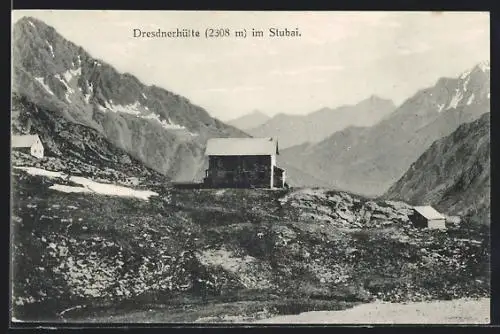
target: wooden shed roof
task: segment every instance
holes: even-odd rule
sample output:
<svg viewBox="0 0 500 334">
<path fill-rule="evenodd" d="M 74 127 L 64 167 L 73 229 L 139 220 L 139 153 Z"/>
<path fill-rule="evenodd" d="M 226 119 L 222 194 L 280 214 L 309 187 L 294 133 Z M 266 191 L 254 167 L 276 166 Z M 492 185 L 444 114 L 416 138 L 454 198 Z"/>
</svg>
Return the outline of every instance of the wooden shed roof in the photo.
<svg viewBox="0 0 500 334">
<path fill-rule="evenodd" d="M 279 153 L 277 140 L 270 138 L 214 138 L 208 140 L 205 155 L 228 156 L 253 155 L 274 155 Z"/>
<path fill-rule="evenodd" d="M 39 139 L 38 135 L 13 135 L 11 138 L 11 143 L 13 148 L 21 148 L 30 147 L 34 144 L 37 139 Z"/>
<path fill-rule="evenodd" d="M 426 218 L 430 220 L 437 219 L 445 219 L 445 216 L 440 213 L 432 207 L 430 206 L 415 206 L 414 209 L 416 211 L 420 214 Z"/>
</svg>

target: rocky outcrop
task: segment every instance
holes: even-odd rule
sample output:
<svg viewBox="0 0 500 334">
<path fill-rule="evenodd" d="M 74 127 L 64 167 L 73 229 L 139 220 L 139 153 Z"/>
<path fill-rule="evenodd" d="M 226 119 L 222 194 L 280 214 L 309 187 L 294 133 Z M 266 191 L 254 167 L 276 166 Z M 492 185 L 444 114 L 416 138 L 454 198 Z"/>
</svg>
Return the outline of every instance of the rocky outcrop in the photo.
<svg viewBox="0 0 500 334">
<path fill-rule="evenodd" d="M 166 185 L 170 183 L 169 179 L 152 169 L 147 167 L 139 160 L 131 156 L 125 151 L 115 146 L 100 133 L 94 129 L 87 126 L 70 122 L 57 112 L 34 104 L 25 97 L 14 94 L 12 100 L 12 112 L 16 115 L 12 123 L 12 131 L 13 135 L 32 133 L 38 134 L 44 147 L 45 155 L 43 159 L 38 159 L 13 149 L 11 159 L 13 166 L 31 166 L 53 171 L 63 172 L 71 175 L 88 177 L 94 180 L 127 184 L 134 183 L 151 185 L 155 184 Z"/>
<path fill-rule="evenodd" d="M 85 193 L 61 193 L 49 187 L 57 180 L 27 174 L 15 168 L 13 231 L 14 316 L 19 319 L 53 318 L 67 310 L 61 317 L 70 320 L 76 306 L 87 309 L 125 305 L 140 307 L 186 298 L 188 304 L 220 301 L 273 300 L 271 296 L 280 296 L 281 302 L 309 305 L 314 301 L 365 302 L 373 298 L 394 301 L 420 300 L 488 295 L 489 291 L 488 270 L 488 238 L 480 232 L 453 230 L 446 232 L 414 229 L 407 221 L 408 205 L 399 202 L 373 201 L 345 193 L 312 189 L 271 191 L 238 189 L 226 190 L 165 190 L 147 200 Z"/>
</svg>

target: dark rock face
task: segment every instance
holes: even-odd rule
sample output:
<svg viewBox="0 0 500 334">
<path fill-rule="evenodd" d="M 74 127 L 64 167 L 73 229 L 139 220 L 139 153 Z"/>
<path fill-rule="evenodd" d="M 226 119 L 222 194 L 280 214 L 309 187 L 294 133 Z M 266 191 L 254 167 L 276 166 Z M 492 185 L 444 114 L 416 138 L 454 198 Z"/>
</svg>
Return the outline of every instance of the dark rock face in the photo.
<svg viewBox="0 0 500 334">
<path fill-rule="evenodd" d="M 388 191 L 385 195 L 386 198 L 399 199 L 416 205 L 431 204 L 450 214 L 461 215 L 472 213 L 479 217 L 486 224 L 490 224 L 490 178 L 491 174 L 490 161 L 490 114 L 486 113 L 478 119 L 470 123 L 465 123 L 450 135 L 434 142 L 408 170 Z"/>
<path fill-rule="evenodd" d="M 95 59 L 80 47 L 63 38 L 53 28 L 34 18 L 25 17 L 17 21 L 13 29 L 13 90 L 39 106 L 56 110 L 68 120 L 95 129 L 114 145 L 120 148 L 149 167 L 173 179 L 190 180 L 201 176 L 204 161 L 203 152 L 207 138 L 216 137 L 247 137 L 248 135 L 211 117 L 204 109 L 193 104 L 185 98 L 155 86 L 146 86 L 132 75 L 119 73 L 111 66 L 100 60 Z"/>
<path fill-rule="evenodd" d="M 126 182 L 131 178 L 136 179 L 141 183 L 169 185 L 169 179 L 154 170 L 147 167 L 140 161 L 114 145 L 99 132 L 90 127 L 69 121 L 58 112 L 41 107 L 31 102 L 25 97 L 14 93 L 12 100 L 12 111 L 13 115 L 12 130 L 13 134 L 38 133 L 44 146 L 45 154 L 44 159 L 37 159 L 28 154 L 13 150 L 12 165 L 17 166 L 32 166 L 52 171 L 58 171 L 76 175 L 89 177 L 93 179 L 119 183 Z"/>
</svg>

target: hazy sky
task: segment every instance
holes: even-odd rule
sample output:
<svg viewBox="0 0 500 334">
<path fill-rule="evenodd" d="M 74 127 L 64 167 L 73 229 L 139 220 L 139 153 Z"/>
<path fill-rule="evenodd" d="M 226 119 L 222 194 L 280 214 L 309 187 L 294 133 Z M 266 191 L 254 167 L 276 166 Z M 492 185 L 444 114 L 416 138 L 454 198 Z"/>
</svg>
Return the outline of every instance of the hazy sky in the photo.
<svg viewBox="0 0 500 334">
<path fill-rule="evenodd" d="M 192 102 L 206 108 L 210 114 L 223 120 L 228 120 L 258 109 L 270 115 L 278 113 L 305 114 L 321 108 L 356 103 L 373 94 L 392 99 L 398 105 L 418 90 L 433 85 L 440 76 L 456 76 L 482 60 L 489 60 L 489 13 L 474 12 L 240 12 L 120 11 L 14 11 L 13 21 L 23 16 L 33 16 L 52 26 L 66 38 L 83 47 L 93 56 L 113 65 L 118 71 L 131 73 L 148 85 L 154 84 L 189 98 Z M 158 38 L 133 38 L 133 29 L 168 31 L 177 28 L 199 29 L 202 36 L 209 27 L 236 29 L 260 29 L 265 31 L 265 37 L 259 38 L 180 39 Z M 273 27 L 294 29 L 299 28 L 303 36 L 296 38 L 267 38 L 268 29 Z"/>
</svg>

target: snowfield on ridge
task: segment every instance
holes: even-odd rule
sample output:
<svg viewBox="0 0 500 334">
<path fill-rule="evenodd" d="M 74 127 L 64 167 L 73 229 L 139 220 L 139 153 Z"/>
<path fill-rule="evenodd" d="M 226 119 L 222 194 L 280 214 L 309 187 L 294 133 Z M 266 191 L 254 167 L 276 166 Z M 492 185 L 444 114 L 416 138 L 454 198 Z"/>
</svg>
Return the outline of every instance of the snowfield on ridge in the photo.
<svg viewBox="0 0 500 334">
<path fill-rule="evenodd" d="M 54 184 L 48 188 L 51 189 L 63 192 L 91 192 L 99 194 L 113 196 L 134 197 L 139 198 L 144 200 L 148 200 L 150 196 L 157 196 L 158 194 L 152 191 L 138 190 L 118 185 L 101 183 L 90 180 L 87 178 L 67 175 L 60 172 L 55 172 L 33 167 L 18 167 L 14 166 L 13 168 L 24 170 L 31 175 L 44 176 L 62 179 L 82 185 L 82 187 L 71 186 L 58 184 Z"/>
</svg>

